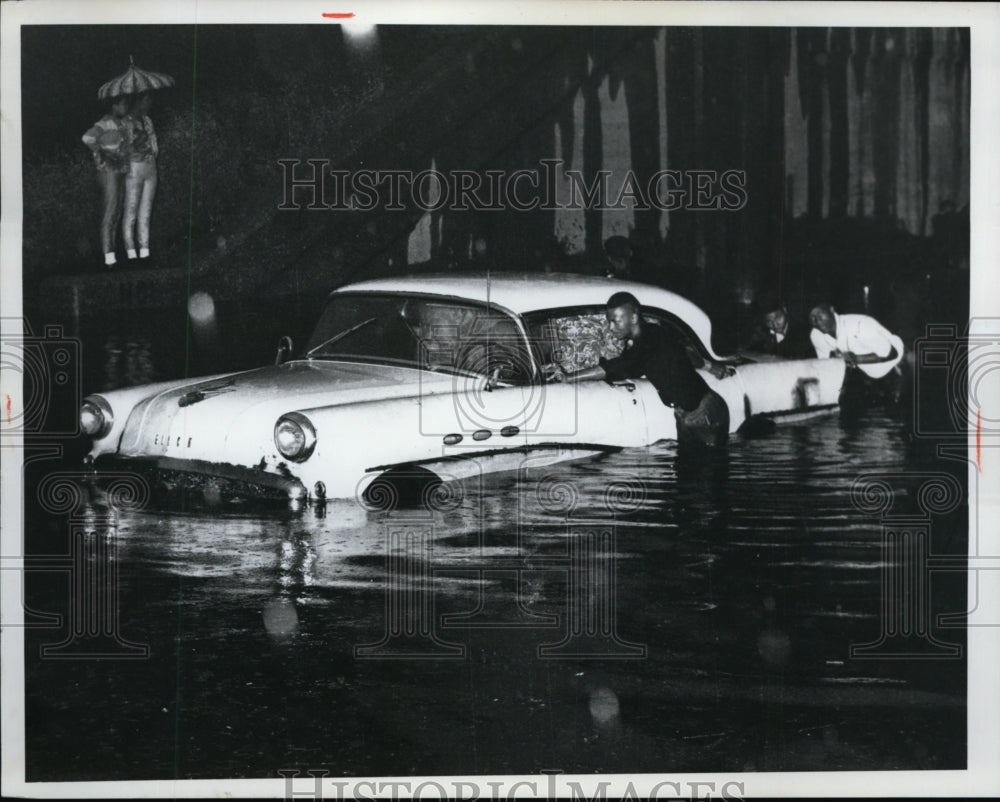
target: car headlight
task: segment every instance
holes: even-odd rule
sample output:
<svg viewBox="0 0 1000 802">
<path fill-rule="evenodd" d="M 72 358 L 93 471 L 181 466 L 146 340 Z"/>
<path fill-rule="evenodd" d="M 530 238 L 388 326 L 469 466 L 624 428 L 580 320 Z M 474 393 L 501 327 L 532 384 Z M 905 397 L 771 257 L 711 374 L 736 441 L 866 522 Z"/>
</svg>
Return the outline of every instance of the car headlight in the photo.
<svg viewBox="0 0 1000 802">
<path fill-rule="evenodd" d="M 80 411 L 80 424 L 83 432 L 94 439 L 100 439 L 106 436 L 110 431 L 114 422 L 113 414 L 110 406 L 106 400 L 99 396 L 90 396 L 83 400 Z"/>
<path fill-rule="evenodd" d="M 299 413 L 289 413 L 279 418 L 274 427 L 274 441 L 277 449 L 282 456 L 293 461 L 300 462 L 306 460 L 313 452 L 316 442 L 316 431 L 310 421 L 303 415 Z"/>
</svg>

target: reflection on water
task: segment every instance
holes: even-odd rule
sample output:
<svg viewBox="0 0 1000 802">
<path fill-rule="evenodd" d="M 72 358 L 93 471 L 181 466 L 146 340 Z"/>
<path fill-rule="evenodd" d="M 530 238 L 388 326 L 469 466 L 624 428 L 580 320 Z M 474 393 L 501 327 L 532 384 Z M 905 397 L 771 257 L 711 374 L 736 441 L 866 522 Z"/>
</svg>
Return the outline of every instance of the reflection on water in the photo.
<svg viewBox="0 0 1000 802">
<path fill-rule="evenodd" d="M 289 335 L 301 346 L 315 319 L 311 301 L 300 308 L 284 308 L 277 310 L 266 300 L 256 304 L 214 303 L 208 295 L 199 293 L 208 303 L 193 306 L 194 315 L 189 318 L 185 311 L 149 310 L 141 313 L 124 311 L 109 317 L 95 319 L 85 318 L 66 325 L 66 330 L 81 339 L 83 348 L 83 389 L 85 394 L 186 376 L 198 376 L 245 369 L 273 363 L 276 343 L 281 335 Z"/>
<path fill-rule="evenodd" d="M 104 382 L 100 389 L 104 391 L 154 382 L 159 378 L 153 363 L 152 346 L 149 339 L 131 336 L 127 337 L 112 333 L 102 342 L 103 359 L 102 363 Z"/>
<path fill-rule="evenodd" d="M 708 464 L 679 461 L 672 445 L 627 451 L 594 460 L 471 480 L 437 509 L 376 513 L 343 501 L 296 511 L 163 512 L 147 509 L 121 513 L 97 535 L 113 539 L 121 583 L 119 628 L 125 638 L 150 645 L 149 660 L 78 663 L 29 660 L 29 777 L 33 779 L 275 776 L 281 768 L 328 769 L 332 775 L 529 773 L 556 767 L 568 772 L 637 772 L 958 768 L 965 762 L 965 673 L 963 660 L 856 659 L 850 647 L 879 640 L 887 567 L 882 518 L 859 508 L 850 491 L 858 474 L 876 471 L 896 477 L 895 496 L 911 513 L 925 464 L 894 419 L 873 415 L 845 427 L 835 416 L 730 445 L 727 461 Z M 928 520 L 934 550 L 965 554 L 962 506 Z M 965 605 L 965 578 L 957 572 L 933 576 L 933 612 L 955 612 Z M 51 578 L 35 584 L 31 601 L 38 610 L 65 607 L 65 581 Z M 28 511 L 51 540 L 65 525 Z M 936 629 L 935 639 L 962 644 L 962 631 Z M 56 637 L 39 629 L 30 639 L 43 644 Z"/>
</svg>

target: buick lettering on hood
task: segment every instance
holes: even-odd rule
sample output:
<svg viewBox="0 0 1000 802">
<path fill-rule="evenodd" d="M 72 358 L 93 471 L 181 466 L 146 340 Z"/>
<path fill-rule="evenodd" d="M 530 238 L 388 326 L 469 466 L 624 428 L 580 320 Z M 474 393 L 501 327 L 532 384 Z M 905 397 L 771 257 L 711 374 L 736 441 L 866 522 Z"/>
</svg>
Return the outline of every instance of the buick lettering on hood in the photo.
<svg viewBox="0 0 1000 802">
<path fill-rule="evenodd" d="M 346 286 L 331 293 L 309 342 L 293 357 L 287 337 L 276 364 L 249 371 L 125 388 L 88 396 L 81 406 L 81 427 L 93 442 L 85 459 L 98 483 L 109 472 L 131 471 L 147 476 L 155 488 L 212 494 L 228 499 L 275 497 L 295 501 L 369 497 L 380 487 L 422 486 L 531 465 L 543 465 L 677 438 L 675 418 L 649 381 L 546 383 L 543 366 L 555 363 L 571 372 L 618 354 L 624 345 L 611 336 L 605 318 L 606 301 L 615 291 L 630 291 L 642 303 L 643 326 L 659 326 L 681 340 L 706 382 L 727 402 L 732 433 L 751 420 L 800 418 L 836 408 L 845 368 L 841 359 L 767 360 L 718 356 L 712 348 L 710 319 L 695 303 L 663 289 L 638 283 L 575 275 L 494 273 L 429 275 L 371 280 Z M 708 368 L 722 364 L 733 368 L 719 379 Z"/>
</svg>

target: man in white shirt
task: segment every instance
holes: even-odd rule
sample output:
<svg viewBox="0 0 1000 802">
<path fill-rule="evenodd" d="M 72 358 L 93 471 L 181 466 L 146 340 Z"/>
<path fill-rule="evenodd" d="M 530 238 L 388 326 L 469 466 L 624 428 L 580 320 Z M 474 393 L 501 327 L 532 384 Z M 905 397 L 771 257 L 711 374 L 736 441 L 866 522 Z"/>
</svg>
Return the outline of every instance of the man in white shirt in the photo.
<svg viewBox="0 0 1000 802">
<path fill-rule="evenodd" d="M 832 306 L 825 304 L 814 307 L 810 313 L 810 322 L 813 327 L 810 338 L 818 358 L 842 357 L 849 367 L 856 367 L 873 379 L 882 378 L 894 369 L 902 359 L 904 348 L 901 338 L 888 331 L 872 317 L 859 314 L 838 315 Z"/>
</svg>

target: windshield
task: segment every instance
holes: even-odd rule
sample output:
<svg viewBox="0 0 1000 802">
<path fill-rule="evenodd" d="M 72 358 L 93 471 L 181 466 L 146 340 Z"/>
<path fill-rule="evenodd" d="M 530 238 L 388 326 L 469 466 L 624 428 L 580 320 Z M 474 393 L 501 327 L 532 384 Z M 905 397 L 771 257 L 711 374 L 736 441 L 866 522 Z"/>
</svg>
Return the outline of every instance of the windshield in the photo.
<svg viewBox="0 0 1000 802">
<path fill-rule="evenodd" d="M 528 383 L 534 374 L 530 356 L 517 326 L 510 316 L 494 309 L 435 298 L 401 295 L 343 293 L 330 299 L 304 351 L 304 357 L 311 359 L 340 359 L 385 362 L 442 371 L 480 374 L 502 383 Z"/>
</svg>

